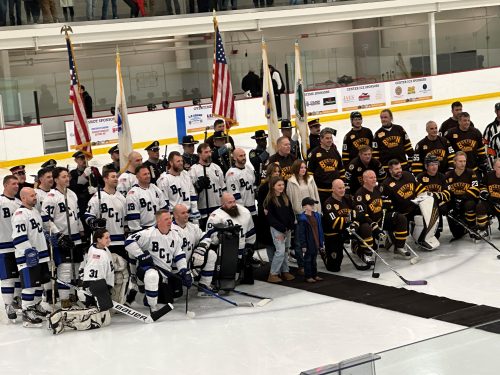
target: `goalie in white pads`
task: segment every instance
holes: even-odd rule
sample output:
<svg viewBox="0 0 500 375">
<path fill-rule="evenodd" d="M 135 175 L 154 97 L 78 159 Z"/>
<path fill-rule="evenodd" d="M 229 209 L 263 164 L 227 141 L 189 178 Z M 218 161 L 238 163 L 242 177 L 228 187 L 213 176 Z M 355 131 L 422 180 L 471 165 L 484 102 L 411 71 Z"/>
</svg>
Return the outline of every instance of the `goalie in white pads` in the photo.
<svg viewBox="0 0 500 375">
<path fill-rule="evenodd" d="M 166 210 L 159 210 L 156 214 L 156 226 L 140 231 L 127 238 L 126 243 L 126 249 L 130 256 L 134 257 L 137 261 L 137 277 L 144 282 L 145 288 L 145 302 L 150 308 L 152 314 L 162 308 L 159 304 L 165 304 L 172 303 L 175 296 L 171 281 L 173 278 L 169 280 L 167 275 L 163 274 L 159 269 L 163 269 L 169 272 L 178 274 L 182 280 L 182 284 L 188 288 L 192 286 L 192 278 L 187 268 L 186 256 L 181 247 L 182 240 L 177 231 L 171 230 L 172 221 L 170 213 Z"/>
<path fill-rule="evenodd" d="M 211 238 L 206 238 L 202 240 L 204 234 L 198 225 L 188 221 L 189 217 L 188 209 L 182 204 L 178 204 L 173 209 L 174 222 L 172 226 L 172 230 L 177 231 L 182 239 L 182 248 L 185 253 L 189 267 L 196 279 L 199 279 L 199 283 L 206 288 L 210 289 L 217 259 L 217 254 L 210 248 Z M 199 296 L 206 296 L 201 291 Z"/>
<path fill-rule="evenodd" d="M 43 229 L 43 222 L 40 213 L 35 209 L 36 201 L 36 194 L 34 188 L 23 188 L 20 193 L 22 203 L 21 207 L 17 209 L 12 220 L 13 240 L 15 247 L 16 260 L 19 272 L 22 290 L 23 327 L 42 327 L 42 320 L 48 313 L 41 305 L 41 301 L 44 285 L 50 282 L 50 275 L 48 266 L 49 258 L 49 253 L 46 239 Z"/>
<path fill-rule="evenodd" d="M 200 214 L 198 210 L 197 200 L 192 199 L 196 194 L 191 178 L 188 172 L 184 170 L 184 166 L 183 158 L 179 152 L 173 150 L 168 157 L 168 170 L 161 174 L 156 184 L 162 191 L 164 193 L 169 204 L 169 211 L 172 212 L 175 206 L 179 204 L 184 204 L 189 210 L 190 220 L 197 223 L 200 218 Z"/>
<path fill-rule="evenodd" d="M 109 310 L 113 305 L 111 298 L 110 291 L 114 284 L 114 267 L 111 253 L 107 248 L 111 242 L 109 232 L 103 228 L 99 228 L 94 233 L 94 238 L 96 242 L 92 244 L 80 266 L 80 274 L 83 281 L 83 290 L 78 290 L 78 298 L 87 307 L 83 309 L 59 310 L 50 315 L 49 321 L 49 325 L 55 335 L 61 333 L 65 330 L 88 330 L 100 328 L 109 325 L 111 320 Z"/>
</svg>

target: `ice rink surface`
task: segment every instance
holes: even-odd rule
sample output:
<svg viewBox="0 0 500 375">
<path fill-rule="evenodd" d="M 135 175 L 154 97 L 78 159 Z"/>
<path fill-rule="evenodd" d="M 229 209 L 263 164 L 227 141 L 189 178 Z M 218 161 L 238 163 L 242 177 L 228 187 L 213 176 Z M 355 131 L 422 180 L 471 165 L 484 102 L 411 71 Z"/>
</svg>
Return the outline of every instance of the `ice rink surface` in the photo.
<svg viewBox="0 0 500 375">
<path fill-rule="evenodd" d="M 113 316 L 111 326 L 99 330 L 84 332 L 67 332 L 55 337 L 46 329 L 26 329 L 6 322 L 4 310 L 0 308 L 0 373 L 5 375 L 22 374 L 180 374 L 297 374 L 301 371 L 370 352 L 374 353 L 446 333 L 460 330 L 465 327 L 430 319 L 426 319 L 277 285 L 257 282 L 254 286 L 241 286 L 241 290 L 273 298 L 272 302 L 263 307 L 234 307 L 216 299 L 197 298 L 193 289 L 189 309 L 197 313 L 194 319 L 185 318 L 183 299 L 175 304 L 176 309 L 156 323 L 147 325 L 118 314 Z M 496 259 L 497 252 L 484 242 L 474 243 L 466 237 L 450 244 L 451 234 L 446 228 L 442 235 L 440 248 L 432 253 L 419 251 L 422 260 L 413 266 L 407 261 L 395 260 L 387 253 L 381 253 L 406 279 L 427 279 L 429 285 L 408 287 L 388 269 L 376 264 L 381 274 L 379 279 L 372 279 L 370 271 L 356 271 L 348 259 L 344 258 L 341 275 L 390 286 L 401 287 L 472 303 L 500 307 L 500 260 Z M 394 113 L 394 123 L 404 125 L 414 145 L 425 136 L 425 122 L 434 120 L 439 124 L 450 116 L 450 106 L 438 106 L 424 109 Z M 464 110 L 471 114 L 471 119 L 480 131 L 494 118 L 493 100 L 464 102 Z M 405 367 L 404 373 L 395 368 L 389 373 L 422 374 L 440 374 L 439 356 L 434 356 L 416 366 Z M 350 129 L 349 120 L 324 123 L 339 130 L 336 143 L 340 149 L 344 134 Z M 249 150 L 254 145 L 248 134 L 234 136 L 235 142 Z M 376 130 L 381 126 L 377 116 L 364 117 L 364 125 Z M 92 165 L 101 166 L 108 162 L 108 155 L 99 155 L 92 161 Z M 494 222 L 492 242 L 500 247 L 500 232 Z M 28 174 L 35 174 L 39 165 L 28 165 Z M 250 301 L 247 297 L 230 295 L 236 301 Z M 72 160 L 58 162 L 59 165 L 74 164 Z M 135 308 L 147 311 L 136 303 Z M 175 150 L 177 146 L 169 146 L 169 151 Z M 9 171 L 3 170 L 2 177 Z"/>
</svg>

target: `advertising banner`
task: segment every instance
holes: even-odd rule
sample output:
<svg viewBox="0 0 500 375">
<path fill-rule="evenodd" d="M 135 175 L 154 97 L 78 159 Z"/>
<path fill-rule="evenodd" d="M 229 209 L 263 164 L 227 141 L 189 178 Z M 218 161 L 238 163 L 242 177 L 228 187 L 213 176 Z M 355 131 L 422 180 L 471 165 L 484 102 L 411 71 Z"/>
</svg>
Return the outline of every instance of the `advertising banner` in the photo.
<svg viewBox="0 0 500 375">
<path fill-rule="evenodd" d="M 341 88 L 341 93 L 343 102 L 342 111 L 349 111 L 386 106 L 385 87 L 383 83 L 374 83 L 365 85 L 345 87 Z"/>
<path fill-rule="evenodd" d="M 118 133 L 117 124 L 115 123 L 114 116 L 109 116 L 105 117 L 101 117 L 88 119 L 88 124 L 90 133 L 90 137 L 92 142 L 92 146 L 104 146 L 110 144 L 114 144 L 118 142 Z M 75 146 L 76 142 L 74 132 L 74 121 L 65 121 L 66 138 L 68 143 L 68 151 L 75 150 Z"/>
<path fill-rule="evenodd" d="M 432 92 L 431 77 L 420 77 L 422 78 L 417 78 L 395 81 L 390 83 L 391 96 L 391 104 L 398 104 L 417 101 L 428 100 L 433 99 Z"/>
</svg>

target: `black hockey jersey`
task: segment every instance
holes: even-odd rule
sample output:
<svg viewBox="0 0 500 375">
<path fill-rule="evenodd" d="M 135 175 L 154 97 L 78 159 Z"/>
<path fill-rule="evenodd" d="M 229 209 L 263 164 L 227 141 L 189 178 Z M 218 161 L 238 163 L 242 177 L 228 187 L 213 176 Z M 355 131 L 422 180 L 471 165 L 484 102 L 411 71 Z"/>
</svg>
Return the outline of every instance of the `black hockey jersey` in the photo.
<svg viewBox="0 0 500 375">
<path fill-rule="evenodd" d="M 373 193 L 364 187 L 360 187 L 356 192 L 354 196 L 354 203 L 355 207 L 354 212 L 354 219 L 361 224 L 364 223 L 369 223 L 376 222 L 380 225 L 382 225 L 383 209 L 383 203 L 382 194 L 379 187 L 374 188 Z"/>
<path fill-rule="evenodd" d="M 449 141 L 455 152 L 462 151 L 467 154 L 467 167 L 476 170 L 480 167 L 481 169 L 485 169 L 487 164 L 486 154 L 481 133 L 477 129 L 470 127 L 465 131 L 460 130 L 458 127 L 452 129 L 445 133 L 445 136 Z"/>
<path fill-rule="evenodd" d="M 425 171 L 425 158 L 428 154 L 435 155 L 439 160 L 439 170 L 441 173 L 445 173 L 454 166 L 453 157 L 454 159 L 455 152 L 449 141 L 445 138 L 439 135 L 436 140 L 430 140 L 427 136 L 418 142 L 415 148 L 415 152 L 412 165 L 412 172 L 416 175 Z"/>
<path fill-rule="evenodd" d="M 367 170 L 373 170 L 377 176 L 377 180 L 380 184 L 386 179 L 387 175 L 386 171 L 378 160 L 372 158 L 369 164 L 365 165 L 360 159 L 359 157 L 355 157 L 350 163 L 347 168 L 345 174 L 346 188 L 348 188 L 350 193 L 355 193 L 362 186 L 363 182 L 363 173 Z"/>
<path fill-rule="evenodd" d="M 418 174 L 416 178 L 419 183 L 426 188 L 428 192 L 432 193 L 433 197 L 437 200 L 439 206 L 443 205 L 449 201 L 451 196 L 446 180 L 446 176 L 442 173 L 438 172 L 436 175 L 432 176 L 426 172 Z"/>
<path fill-rule="evenodd" d="M 282 172 L 281 176 L 286 180 L 291 177 L 292 173 L 291 172 L 291 167 L 293 163 L 296 159 L 290 154 L 286 156 L 282 156 L 278 153 L 277 153 L 268 158 L 268 162 L 267 164 L 271 163 L 275 163 L 279 165 L 281 168 Z"/>
<path fill-rule="evenodd" d="M 351 215 L 353 208 L 353 203 L 351 195 L 345 195 L 340 201 L 331 196 L 326 200 L 323 213 L 323 229 L 325 236 L 334 236 L 343 232 L 349 224 L 351 220 Z"/>
<path fill-rule="evenodd" d="M 373 140 L 373 133 L 369 128 L 363 127 L 358 130 L 351 129 L 345 136 L 343 141 L 342 156 L 342 160 L 344 165 L 348 165 L 354 158 L 358 156 L 359 150 L 362 146 L 372 146 Z"/>
<path fill-rule="evenodd" d="M 331 191 L 332 183 L 334 180 L 339 178 L 344 179 L 345 175 L 345 171 L 340 154 L 334 144 L 328 151 L 322 147 L 317 147 L 310 152 L 308 158 L 308 168 L 313 174 L 314 179 L 319 191 L 323 189 Z"/>
<path fill-rule="evenodd" d="M 453 197 L 462 198 L 470 198 L 477 199 L 479 196 L 479 185 L 477 176 L 475 172 L 470 168 L 466 168 L 464 172 L 460 175 L 456 174 L 456 170 L 451 170 L 446 173 L 446 183 L 448 184 L 450 192 Z"/>
<path fill-rule="evenodd" d="M 420 194 L 426 190 L 426 188 L 420 184 L 410 172 L 403 171 L 402 177 L 398 180 L 390 176 L 382 183 L 381 190 L 384 204 L 389 210 L 398 212 L 403 214 L 407 214 L 413 211 L 417 207 L 411 200 L 416 198 Z"/>
<path fill-rule="evenodd" d="M 388 168 L 388 162 L 392 159 L 396 159 L 400 161 L 403 169 L 408 170 L 414 155 L 414 151 L 408 135 L 402 126 L 394 124 L 389 128 L 382 127 L 374 134 L 373 151 L 373 156 L 381 162 L 384 168 Z"/>
</svg>

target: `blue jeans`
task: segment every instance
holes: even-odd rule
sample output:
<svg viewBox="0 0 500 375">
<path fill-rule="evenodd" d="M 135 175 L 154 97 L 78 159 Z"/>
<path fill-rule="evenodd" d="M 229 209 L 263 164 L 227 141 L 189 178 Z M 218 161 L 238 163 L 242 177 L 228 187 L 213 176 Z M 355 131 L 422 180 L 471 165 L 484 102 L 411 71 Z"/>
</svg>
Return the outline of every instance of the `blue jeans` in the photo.
<svg viewBox="0 0 500 375">
<path fill-rule="evenodd" d="M 291 231 L 288 230 L 286 233 L 282 233 L 271 227 L 270 229 L 275 249 L 271 264 L 271 274 L 278 275 L 285 272 L 289 272 L 289 268 L 287 256 L 287 251 L 289 250 L 291 242 Z M 277 237 L 281 235 L 285 235 L 285 240 L 278 240 Z"/>
<path fill-rule="evenodd" d="M 108 11 L 109 0 L 103 0 L 102 9 L 102 14 L 101 19 L 103 20 L 107 19 L 107 15 Z M 117 0 L 111 0 L 111 4 L 112 14 L 113 19 L 118 18 L 117 11 Z"/>
<path fill-rule="evenodd" d="M 315 248 L 313 249 L 308 248 L 304 254 L 304 274 L 306 279 L 311 278 L 313 278 L 317 276 L 317 259 L 318 249 Z"/>
</svg>

